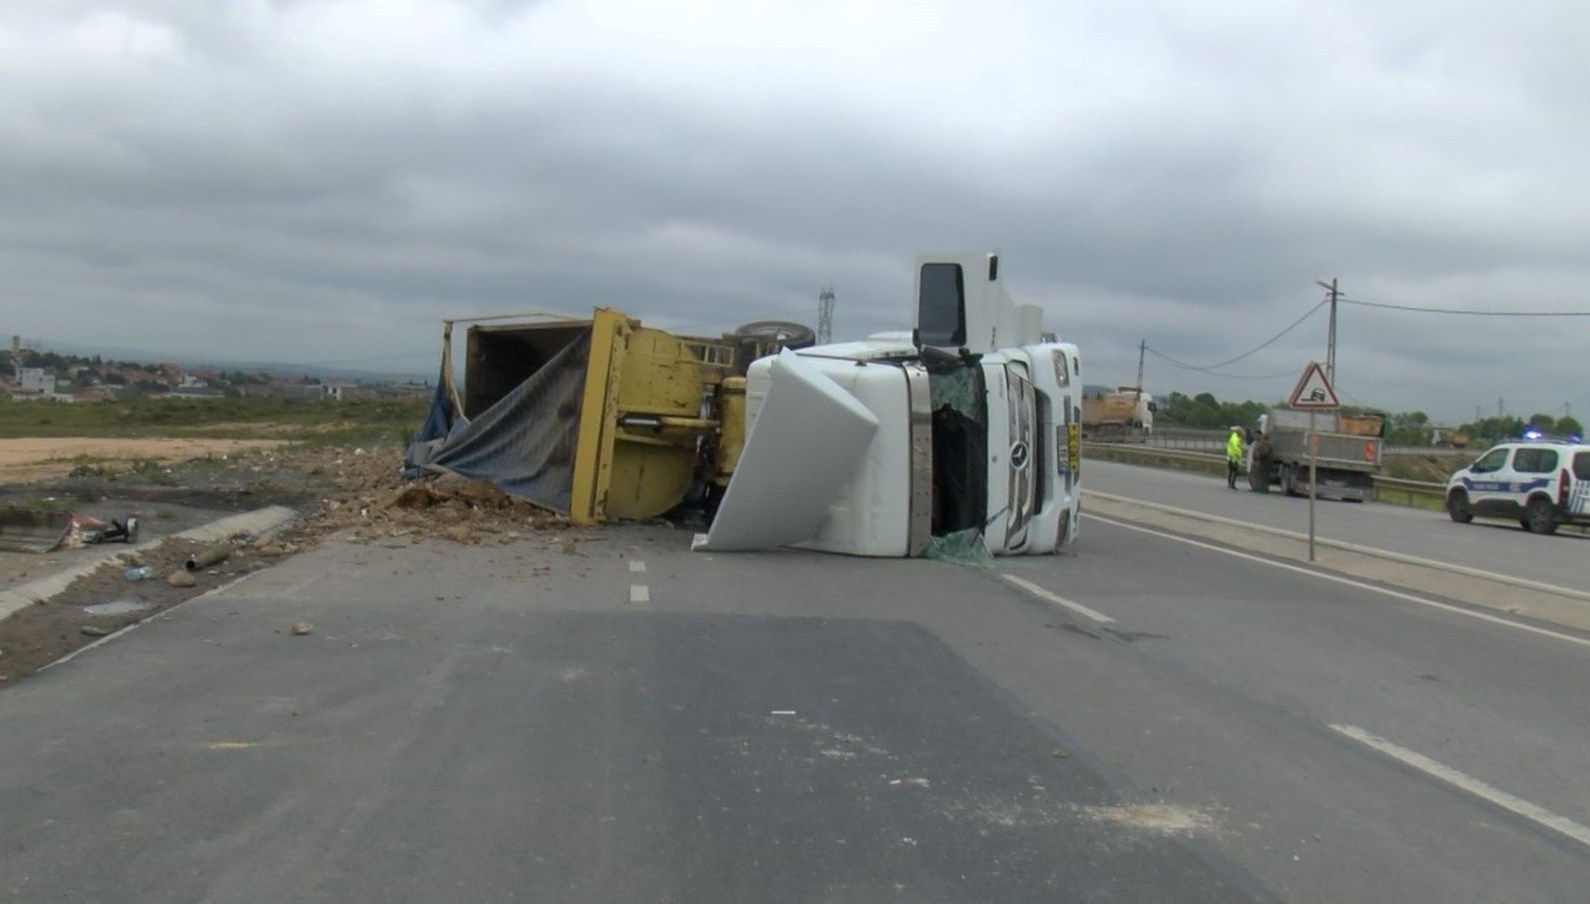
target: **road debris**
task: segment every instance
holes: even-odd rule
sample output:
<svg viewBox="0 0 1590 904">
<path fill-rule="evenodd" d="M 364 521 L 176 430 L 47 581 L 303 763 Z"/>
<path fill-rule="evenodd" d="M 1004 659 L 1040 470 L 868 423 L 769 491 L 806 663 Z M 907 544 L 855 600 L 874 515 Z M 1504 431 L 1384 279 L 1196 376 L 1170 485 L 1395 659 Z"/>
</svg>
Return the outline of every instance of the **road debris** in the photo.
<svg viewBox="0 0 1590 904">
<path fill-rule="evenodd" d="M 283 447 L 220 458 L 203 458 L 157 471 L 132 470 L 118 476 L 114 488 L 118 501 L 147 505 L 130 511 L 123 523 L 139 520 L 146 545 L 129 550 L 59 593 L 0 622 L 1 676 L 12 682 L 92 641 L 77 629 L 90 621 L 113 632 L 190 598 L 215 585 L 314 547 L 332 535 L 359 544 L 403 539 L 410 545 L 441 539 L 477 546 L 506 538 L 544 541 L 552 555 L 568 540 L 585 541 L 586 528 L 572 527 L 567 517 L 508 495 L 489 483 L 451 475 L 407 483 L 399 477 L 402 449 L 395 441 L 365 445 L 362 456 L 345 447 L 314 445 Z M 187 519 L 255 509 L 268 504 L 284 504 L 300 513 L 297 521 L 262 536 L 231 536 L 229 557 L 202 567 L 209 581 L 186 569 L 215 544 L 169 538 L 149 545 L 149 533 L 169 533 L 198 525 Z M 96 471 L 31 489 L 29 497 L 48 507 L 104 491 L 107 478 Z M 149 604 L 147 609 L 112 615 L 85 613 L 84 606 L 129 598 L 126 571 L 140 571 L 138 598 Z M 53 547 L 69 525 L 71 513 L 61 509 L 40 550 Z M 525 571 L 540 578 L 552 574 L 543 558 Z M 20 570 L 10 575 L 14 581 L 28 577 Z M 577 545 L 568 543 L 568 551 L 578 557 Z"/>
<path fill-rule="evenodd" d="M 1077 810 L 1087 818 L 1156 833 L 1172 835 L 1204 832 L 1213 828 L 1213 820 L 1207 814 L 1191 808 L 1165 804 L 1125 804 L 1118 806 L 1099 806 L 1081 807 Z"/>
<path fill-rule="evenodd" d="M 79 634 L 90 637 L 103 637 L 108 636 L 111 632 L 104 628 L 92 625 L 83 625 L 79 627 Z"/>
<path fill-rule="evenodd" d="M 119 600 L 110 602 L 88 605 L 83 607 L 84 612 L 90 616 L 99 617 L 121 615 L 150 609 L 150 604 L 140 600 Z"/>
<path fill-rule="evenodd" d="M 185 563 L 185 569 L 190 572 L 211 567 L 229 558 L 234 550 L 231 543 L 221 543 L 210 546 L 188 558 Z"/>
<path fill-rule="evenodd" d="M 303 636 L 311 634 L 314 630 L 312 624 L 307 622 L 294 622 L 290 628 L 290 634 L 294 636 Z"/>
<path fill-rule="evenodd" d="M 107 519 L 61 510 L 6 506 L 0 509 L 0 549 L 28 553 L 46 553 L 80 548 L 106 542 L 136 543 L 139 527 L 138 519 L 130 515 L 117 519 Z"/>
</svg>

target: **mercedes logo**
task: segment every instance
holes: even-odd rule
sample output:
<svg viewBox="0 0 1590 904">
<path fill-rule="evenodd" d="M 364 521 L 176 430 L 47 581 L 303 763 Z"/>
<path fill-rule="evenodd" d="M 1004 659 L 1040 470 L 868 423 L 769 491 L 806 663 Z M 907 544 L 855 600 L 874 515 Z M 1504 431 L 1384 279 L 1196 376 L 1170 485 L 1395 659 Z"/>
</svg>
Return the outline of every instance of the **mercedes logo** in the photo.
<svg viewBox="0 0 1590 904">
<path fill-rule="evenodd" d="M 1010 454 L 1010 463 L 1012 468 L 1019 471 L 1023 469 L 1027 466 L 1029 458 L 1029 451 L 1027 443 L 1018 441 L 1011 447 Z"/>
</svg>

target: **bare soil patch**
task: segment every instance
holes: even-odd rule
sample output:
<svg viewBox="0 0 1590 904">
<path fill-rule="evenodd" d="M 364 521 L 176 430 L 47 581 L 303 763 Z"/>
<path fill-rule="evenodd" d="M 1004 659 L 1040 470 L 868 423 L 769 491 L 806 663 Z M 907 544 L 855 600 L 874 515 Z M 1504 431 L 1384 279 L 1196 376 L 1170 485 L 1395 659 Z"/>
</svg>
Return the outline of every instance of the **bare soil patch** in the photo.
<svg viewBox="0 0 1590 904">
<path fill-rule="evenodd" d="M 261 439 L 61 437 L 0 438 L 0 484 L 31 482 L 68 475 L 86 459 L 101 463 L 129 465 L 140 461 L 179 462 L 199 458 L 236 455 L 240 453 L 286 445 L 286 440 Z"/>
<path fill-rule="evenodd" d="M 554 531 L 563 537 L 561 553 L 575 556 L 584 530 L 571 530 L 566 518 L 504 493 L 489 483 L 451 475 L 407 482 L 400 475 L 402 448 L 394 441 L 363 447 L 271 444 L 248 441 L 232 447 L 215 447 L 159 469 L 133 468 L 112 475 L 97 467 L 69 466 L 50 481 L 1 488 L 0 498 L 47 499 L 95 514 L 137 514 L 156 534 L 193 526 L 219 514 L 281 504 L 299 511 L 299 519 L 271 538 L 240 538 L 233 556 L 214 568 L 197 572 L 194 587 L 172 587 L 165 581 L 201 544 L 169 539 L 141 559 L 155 571 L 152 579 L 130 583 L 123 575 L 130 563 L 118 560 L 73 583 L 61 594 L 0 621 L 0 687 L 13 683 L 48 663 L 101 637 L 315 544 L 332 533 L 351 542 L 410 543 L 433 538 L 471 545 L 508 545 Z M 147 456 L 152 448 L 204 448 L 204 440 L 112 440 Z M 119 602 L 141 604 L 141 608 L 98 615 L 84 607 Z M 21 566 L 36 576 L 48 571 L 50 553 Z M 220 448 L 232 448 L 247 454 L 217 453 Z"/>
</svg>

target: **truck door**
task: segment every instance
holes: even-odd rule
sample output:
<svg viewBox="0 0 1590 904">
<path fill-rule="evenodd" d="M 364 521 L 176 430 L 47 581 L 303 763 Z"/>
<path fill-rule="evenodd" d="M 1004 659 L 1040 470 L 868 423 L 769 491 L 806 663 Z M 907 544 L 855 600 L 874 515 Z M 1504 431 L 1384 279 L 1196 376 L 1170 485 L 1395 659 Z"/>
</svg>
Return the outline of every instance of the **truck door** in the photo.
<svg viewBox="0 0 1590 904">
<path fill-rule="evenodd" d="M 1479 515 L 1504 517 L 1516 514 L 1516 508 L 1508 494 L 1508 465 L 1513 449 L 1508 446 L 1499 446 L 1489 451 L 1468 468 L 1468 478 L 1464 480 L 1474 513 Z"/>
</svg>

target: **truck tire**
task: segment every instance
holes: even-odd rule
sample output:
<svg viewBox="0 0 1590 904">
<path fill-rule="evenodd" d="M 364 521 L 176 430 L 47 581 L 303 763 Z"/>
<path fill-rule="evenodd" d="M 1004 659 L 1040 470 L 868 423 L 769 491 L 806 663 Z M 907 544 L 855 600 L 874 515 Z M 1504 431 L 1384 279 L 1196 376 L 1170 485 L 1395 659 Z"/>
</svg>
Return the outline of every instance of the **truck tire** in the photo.
<svg viewBox="0 0 1590 904">
<path fill-rule="evenodd" d="M 1466 491 L 1457 489 L 1447 496 L 1446 503 L 1446 509 L 1452 521 L 1462 524 L 1470 523 L 1473 519 L 1472 511 Z"/>
<path fill-rule="evenodd" d="M 1525 510 L 1524 526 L 1532 532 L 1545 535 L 1554 534 L 1557 528 L 1557 523 L 1551 503 L 1544 498 L 1537 496 L 1529 501 Z"/>
<path fill-rule="evenodd" d="M 813 329 L 803 324 L 793 322 L 769 320 L 747 323 L 736 328 L 733 335 L 738 339 L 780 341 L 785 347 L 794 349 L 809 347 L 815 344 L 816 335 Z"/>
</svg>

